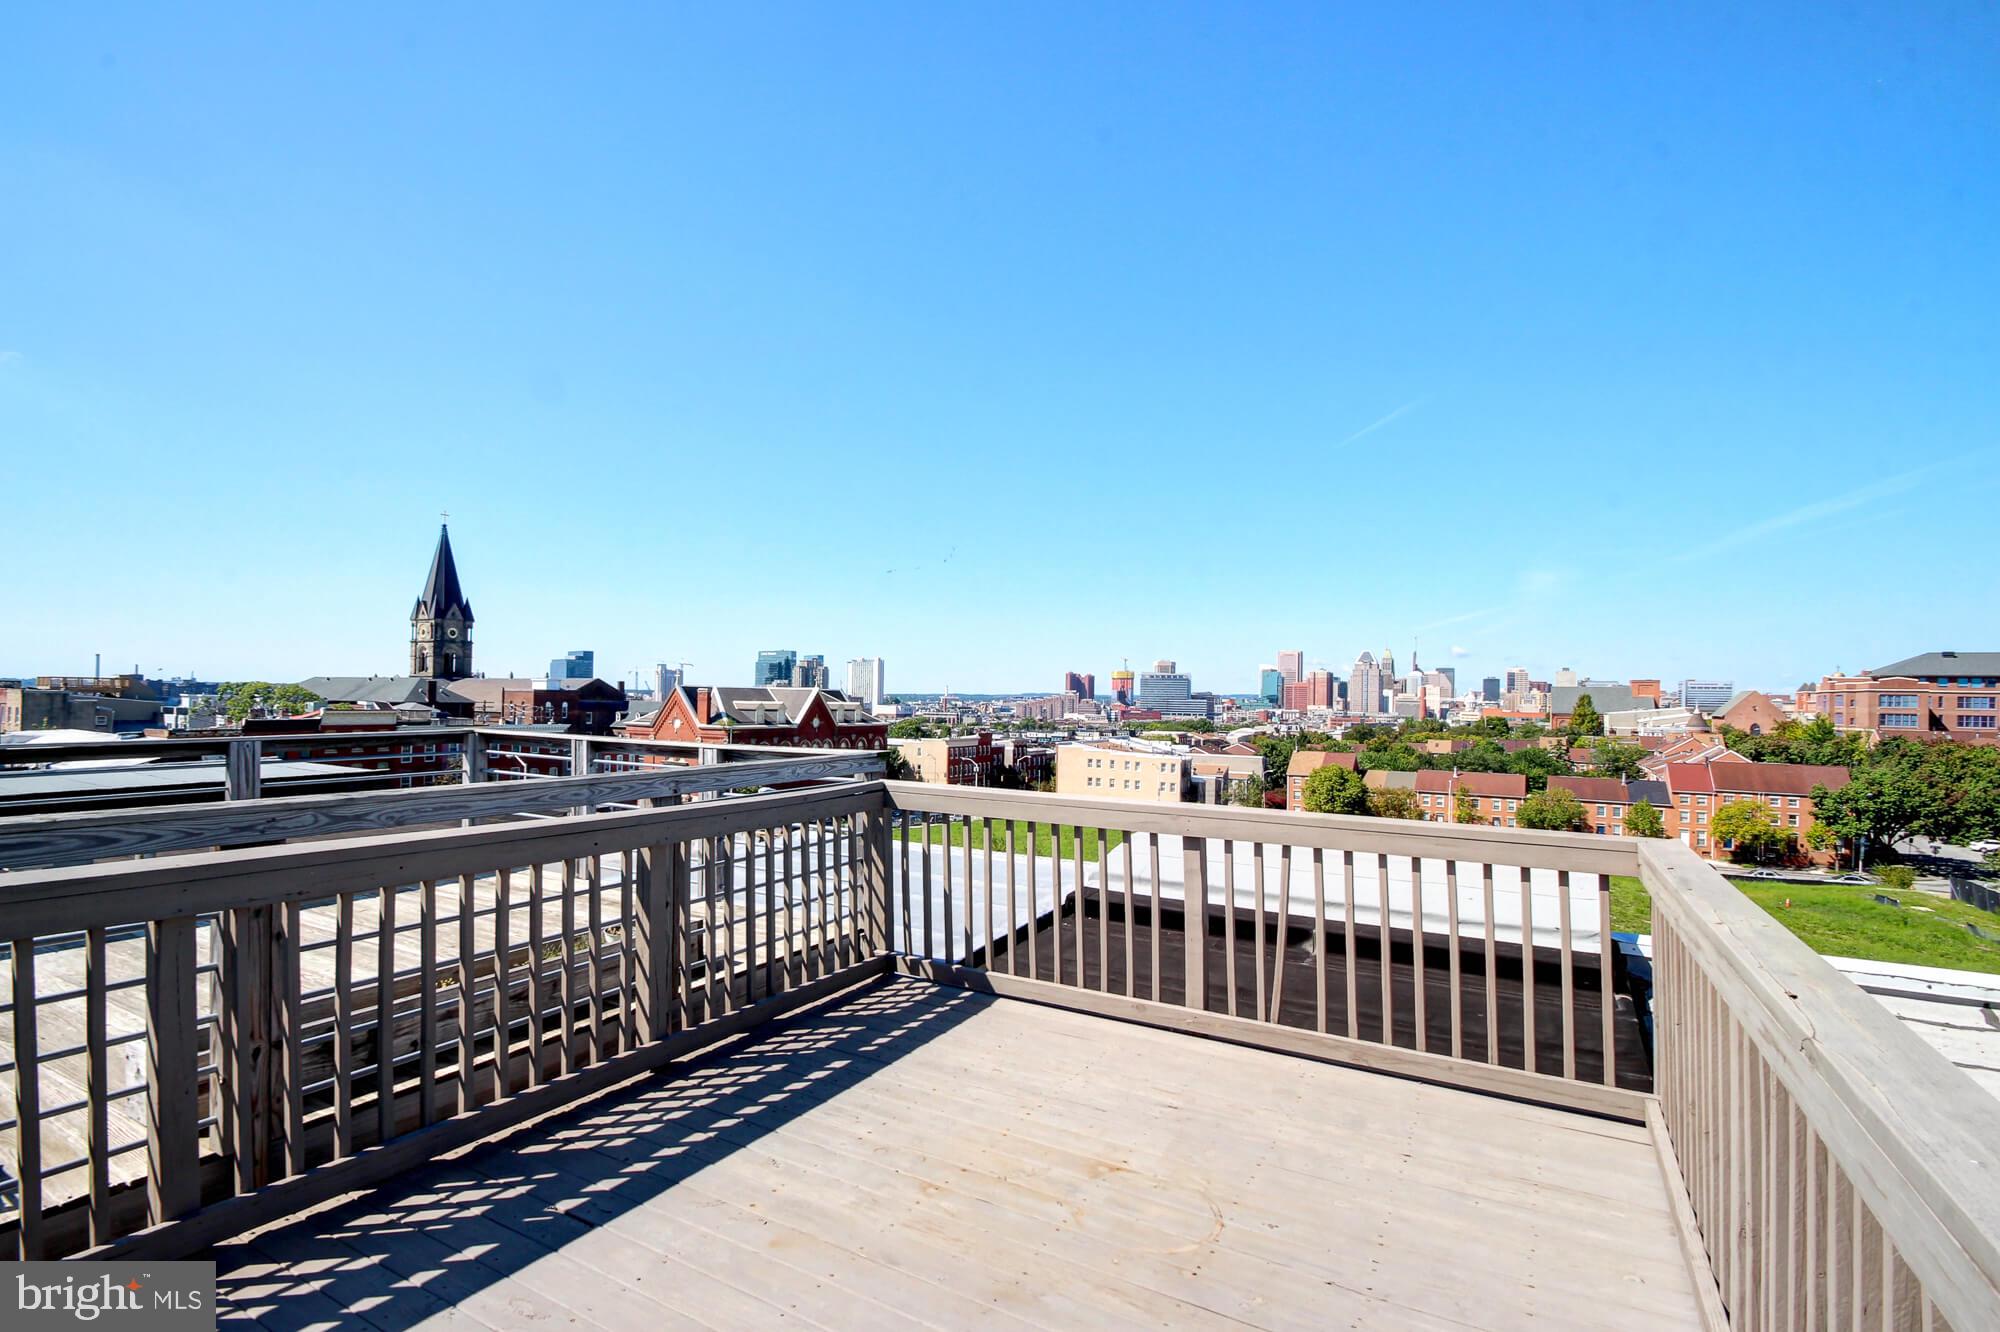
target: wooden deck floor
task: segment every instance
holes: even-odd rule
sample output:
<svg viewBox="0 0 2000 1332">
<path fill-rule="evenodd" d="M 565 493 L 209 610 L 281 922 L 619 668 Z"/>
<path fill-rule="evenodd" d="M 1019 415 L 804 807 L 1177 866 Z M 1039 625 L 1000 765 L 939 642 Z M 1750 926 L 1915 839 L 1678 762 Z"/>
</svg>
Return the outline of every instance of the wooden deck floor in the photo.
<svg viewBox="0 0 2000 1332">
<path fill-rule="evenodd" d="M 800 1014 L 666 1075 L 650 1076 L 377 1191 L 218 1249 L 223 1317 L 275 1329 L 434 1324 L 494 1328 L 992 1327 L 1005 1329 L 1246 1324 L 1255 1327 L 1693 1327 L 1697 1309 L 1651 1144 L 1642 1129 L 906 980 L 875 983 L 834 1006 Z"/>
</svg>

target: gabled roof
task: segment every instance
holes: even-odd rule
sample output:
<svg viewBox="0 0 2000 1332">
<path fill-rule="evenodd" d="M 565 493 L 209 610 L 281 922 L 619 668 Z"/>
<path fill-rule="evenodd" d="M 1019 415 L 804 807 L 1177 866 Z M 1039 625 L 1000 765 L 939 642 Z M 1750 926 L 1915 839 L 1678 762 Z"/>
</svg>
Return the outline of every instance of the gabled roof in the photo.
<svg viewBox="0 0 2000 1332">
<path fill-rule="evenodd" d="M 1851 781 L 1850 770 L 1837 766 L 1722 761 L 1707 766 L 1715 789 L 1719 793 L 1748 793 L 1762 795 L 1807 796 L 1817 784 L 1836 791 Z"/>
<path fill-rule="evenodd" d="M 1627 784 L 1621 780 L 1601 777 L 1560 776 L 1550 776 L 1548 784 L 1550 788 L 1568 790 L 1581 800 L 1590 803 L 1626 803 L 1631 799 Z"/>
<path fill-rule="evenodd" d="M 1972 676 L 1977 677 L 2000 676 L 2000 651 L 1984 652 L 1957 652 L 1942 651 L 1925 653 L 1869 671 L 1867 676 L 1878 679 L 1897 676 L 1924 678 Z"/>
<path fill-rule="evenodd" d="M 1357 755 L 1350 752 L 1333 752 L 1314 750 L 1298 750 L 1293 753 L 1288 762 L 1286 772 L 1287 777 L 1308 775 L 1322 767 L 1332 765 L 1344 767 L 1351 771 L 1356 769 Z"/>
<path fill-rule="evenodd" d="M 417 601 L 413 616 L 444 617 L 455 611 L 467 622 L 473 621 L 473 613 L 469 601 L 465 598 L 460 585 L 446 527 L 441 524 L 440 535 L 433 561 L 423 592 Z"/>
<path fill-rule="evenodd" d="M 1439 769 L 1426 769 L 1416 773 L 1415 789 L 1420 792 L 1447 793 L 1462 788 L 1474 796 L 1525 797 L 1527 793 L 1527 778 L 1519 773 L 1452 772 Z"/>
<path fill-rule="evenodd" d="M 1676 793 L 1712 794 L 1715 790 L 1715 785 L 1710 775 L 1711 764 L 1685 764 L 1675 763 L 1666 766 L 1665 780 L 1671 792 Z"/>
<path fill-rule="evenodd" d="M 1663 810 L 1672 799 L 1667 784 L 1662 781 L 1646 779 L 1632 781 L 1627 784 L 1627 791 L 1633 804 L 1643 800 L 1655 808 Z"/>
<path fill-rule="evenodd" d="M 446 683 L 419 676 L 312 677 L 300 682 L 300 686 L 330 703 L 383 703 L 388 704 L 448 702 L 470 703 L 475 700 L 458 694 Z"/>
</svg>

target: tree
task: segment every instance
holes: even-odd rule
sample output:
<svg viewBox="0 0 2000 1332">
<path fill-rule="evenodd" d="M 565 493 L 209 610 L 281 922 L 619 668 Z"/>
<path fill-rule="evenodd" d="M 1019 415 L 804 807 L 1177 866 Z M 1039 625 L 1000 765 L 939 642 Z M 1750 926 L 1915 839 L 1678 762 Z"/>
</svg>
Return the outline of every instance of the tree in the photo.
<svg viewBox="0 0 2000 1332">
<path fill-rule="evenodd" d="M 1725 803 L 1714 813 L 1710 826 L 1711 834 L 1731 850 L 1733 858 L 1739 861 L 1751 859 L 1761 863 L 1790 844 L 1792 834 L 1779 826 L 1776 816 L 1763 801 L 1746 799 Z"/>
<path fill-rule="evenodd" d="M 1538 792 L 1544 789 L 1550 776 L 1570 774 L 1572 767 L 1566 753 L 1536 745 L 1531 745 L 1508 755 L 1507 770 L 1525 775 L 1530 792 Z"/>
<path fill-rule="evenodd" d="M 1510 738 L 1511 724 L 1505 717 L 1485 717 L 1473 724 L 1475 730 L 1490 738 L 1499 739 Z"/>
<path fill-rule="evenodd" d="M 1346 814 L 1370 813 L 1368 788 L 1358 774 L 1338 764 L 1327 764 L 1307 776 L 1302 785 L 1300 802 L 1308 812 Z"/>
<path fill-rule="evenodd" d="M 1364 747 L 1359 756 L 1358 765 L 1362 771 L 1417 771 L 1424 767 L 1424 756 L 1409 744 L 1396 740 L 1377 740 Z"/>
<path fill-rule="evenodd" d="M 885 769 L 885 777 L 889 780 L 915 780 L 915 775 L 908 761 L 897 748 L 892 747 L 880 753 Z"/>
<path fill-rule="evenodd" d="M 1642 745 L 1626 743 L 1609 738 L 1600 738 L 1592 744 L 1592 771 L 1596 775 L 1628 782 L 1640 779 L 1643 774 L 1640 764 L 1647 752 Z"/>
<path fill-rule="evenodd" d="M 238 681 L 221 684 L 218 688 L 218 698 L 224 715 L 230 722 L 240 725 L 253 711 L 260 710 L 283 716 L 295 715 L 307 711 L 324 701 L 320 696 L 295 684 L 276 684 L 266 681 Z"/>
<path fill-rule="evenodd" d="M 1573 739 L 1601 735 L 1603 728 L 1603 720 L 1595 706 L 1592 696 L 1586 693 L 1578 696 L 1565 731 Z"/>
<path fill-rule="evenodd" d="M 1508 753 L 1491 738 L 1483 736 L 1456 754 L 1449 756 L 1455 767 L 1462 771 L 1495 773 L 1508 771 Z"/>
<path fill-rule="evenodd" d="M 1423 813 L 1417 794 L 1412 790 L 1404 788 L 1385 788 L 1368 792 L 1366 802 L 1366 812 L 1377 817 L 1413 820 L 1423 819 Z"/>
<path fill-rule="evenodd" d="M 1840 840 L 1858 842 L 1866 838 L 1876 850 L 1886 852 L 1915 832 L 1949 836 L 1945 793 L 1939 789 L 1932 774 L 1926 773 L 1924 747 L 1896 739 L 1877 746 L 1860 767 L 1853 769 L 1849 783 L 1836 791 L 1817 784 L 1812 792 L 1817 818 L 1826 823 Z"/>
<path fill-rule="evenodd" d="M 1517 817 L 1520 827 L 1540 830 L 1579 831 L 1587 827 L 1584 806 L 1577 796 L 1567 790 L 1546 788 L 1532 794 L 1522 801 Z"/>
<path fill-rule="evenodd" d="M 1261 775 L 1253 775 L 1236 784 L 1230 798 L 1232 804 L 1243 807 L 1262 809 L 1266 806 L 1266 794 L 1269 786 Z"/>
<path fill-rule="evenodd" d="M 886 733 L 889 738 L 902 739 L 920 739 L 933 737 L 936 733 L 927 721 L 912 718 L 893 722 L 888 728 Z"/>
<path fill-rule="evenodd" d="M 1489 820 L 1482 811 L 1477 797 L 1467 788 L 1461 785 L 1454 791 L 1454 821 L 1463 824 L 1486 824 Z"/>
<path fill-rule="evenodd" d="M 1634 803 L 1626 812 L 1624 825 L 1627 835 L 1645 838 L 1664 838 L 1666 834 L 1664 820 L 1660 812 L 1649 801 L 1642 798 Z"/>
</svg>

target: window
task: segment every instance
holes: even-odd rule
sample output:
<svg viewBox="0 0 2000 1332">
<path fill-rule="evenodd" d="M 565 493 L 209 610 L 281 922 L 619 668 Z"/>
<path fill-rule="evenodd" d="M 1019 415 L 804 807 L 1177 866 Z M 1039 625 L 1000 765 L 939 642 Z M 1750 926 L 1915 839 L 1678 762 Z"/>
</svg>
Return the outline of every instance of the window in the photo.
<svg viewBox="0 0 2000 1332">
<path fill-rule="evenodd" d="M 1916 728 L 1918 724 L 1918 716 L 1914 713 L 1890 713 L 1886 712 L 1879 715 L 1879 725 L 1885 728 Z"/>
<path fill-rule="evenodd" d="M 1697 845 L 1705 848 L 1708 844 L 1707 834 L 1699 831 L 1696 835 Z"/>
<path fill-rule="evenodd" d="M 1789 814 L 1787 817 L 1789 826 L 1794 828 L 1799 826 L 1799 816 L 1796 814 Z"/>
<path fill-rule="evenodd" d="M 1957 707 L 1962 710 L 1973 709 L 1990 711 L 1995 710 L 1996 702 L 1996 696 L 1963 696 L 1957 700 Z"/>
<path fill-rule="evenodd" d="M 1606 805 L 1602 803 L 1598 803 L 1596 807 L 1596 814 L 1600 817 L 1606 816 Z M 1601 832 L 1604 830 L 1600 827 L 1597 831 Z"/>
<path fill-rule="evenodd" d="M 1906 694 L 1883 694 L 1877 696 L 1878 708 L 1914 708 L 1918 706 L 1918 696 Z"/>
<path fill-rule="evenodd" d="M 1706 807 L 1708 803 L 1708 796 L 1704 794 L 1696 797 L 1697 806 Z"/>
<path fill-rule="evenodd" d="M 1795 796 L 1787 798 L 1787 807 L 1795 809 L 1799 807 L 1799 798 Z"/>
<path fill-rule="evenodd" d="M 1969 729 L 1996 729 L 1996 717 L 1992 715 L 1971 715 L 1961 714 L 1957 720 L 1959 727 Z"/>
</svg>

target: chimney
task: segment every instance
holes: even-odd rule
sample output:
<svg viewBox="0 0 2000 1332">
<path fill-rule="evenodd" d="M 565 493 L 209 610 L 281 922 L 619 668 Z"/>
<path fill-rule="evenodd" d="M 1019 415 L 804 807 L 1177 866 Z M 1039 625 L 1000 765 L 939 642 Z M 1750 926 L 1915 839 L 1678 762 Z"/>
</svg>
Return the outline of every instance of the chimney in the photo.
<svg viewBox="0 0 2000 1332">
<path fill-rule="evenodd" d="M 706 724 L 710 718 L 710 691 L 708 686 L 699 686 L 695 692 L 695 715 L 698 723 Z"/>
</svg>

